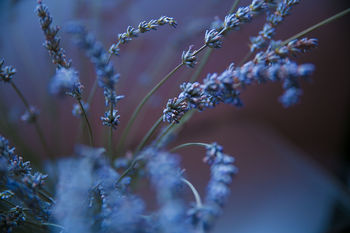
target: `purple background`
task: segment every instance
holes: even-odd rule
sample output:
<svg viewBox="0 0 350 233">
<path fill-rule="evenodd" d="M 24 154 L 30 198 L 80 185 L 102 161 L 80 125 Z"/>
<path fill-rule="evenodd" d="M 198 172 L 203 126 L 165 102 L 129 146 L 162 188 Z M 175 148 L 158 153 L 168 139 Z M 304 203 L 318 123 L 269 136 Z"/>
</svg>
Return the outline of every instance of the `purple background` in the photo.
<svg viewBox="0 0 350 233">
<path fill-rule="evenodd" d="M 306 35 L 320 39 L 318 48 L 296 58 L 299 63 L 313 63 L 317 67 L 310 83 L 302 82 L 304 93 L 300 104 L 285 110 L 277 100 L 282 91 L 279 83 L 248 87 L 241 96 L 245 106 L 242 110 L 229 106 L 221 106 L 195 115 L 171 146 L 186 142 L 217 142 L 223 145 L 226 153 L 234 155 L 240 171 L 233 183 L 231 196 L 224 213 L 217 225 L 216 232 L 257 233 L 270 232 L 299 233 L 328 232 L 327 227 L 331 224 L 335 203 L 342 203 L 349 210 L 350 203 L 344 182 L 349 176 L 348 168 L 349 114 L 349 15 Z M 139 101 L 162 77 L 179 63 L 182 51 L 192 44 L 198 49 L 202 44 L 205 30 L 216 15 L 223 19 L 233 1 L 219 0 L 194 0 L 162 1 L 154 0 L 52 1 L 46 0 L 56 25 L 65 26 L 69 21 L 78 19 L 108 47 L 128 25 L 137 26 L 140 21 L 153 19 L 165 15 L 176 18 L 179 26 L 175 29 L 165 26 L 156 31 L 142 35 L 121 48 L 121 55 L 112 60 L 121 77 L 116 91 L 126 96 L 118 106 L 121 117 L 121 125 L 115 135 L 120 133 Z M 35 1 L 22 0 L 15 4 L 5 1 L 0 1 L 0 55 L 5 58 L 7 65 L 14 65 L 18 71 L 14 81 L 32 103 L 41 110 L 40 123 L 56 156 L 71 155 L 78 136 L 79 120 L 71 115 L 73 100 L 69 97 L 55 100 L 47 94 L 47 85 L 55 70 L 49 59 L 47 52 L 42 46 L 43 38 L 35 12 Z M 10 88 L 0 83 L 0 133 L 8 137 L 26 160 L 44 159 L 45 155 L 32 127 L 18 121 L 25 108 Z M 306 28 L 347 8 L 346 1 L 306 0 L 293 8 L 290 15 L 277 30 L 276 39 L 284 40 Z M 262 15 L 242 27 L 240 31 L 230 33 L 224 40 L 223 48 L 214 51 L 200 77 L 205 77 L 207 73 L 221 72 L 232 62 L 238 63 L 248 51 L 249 37 L 256 35 L 266 19 Z M 194 71 L 184 66 L 172 79 L 157 92 L 138 119 L 128 140 L 129 148 L 134 148 L 143 136 L 160 115 L 168 99 L 178 95 L 180 84 L 188 79 Z M 204 152 L 202 148 L 187 148 L 180 151 L 189 178 L 204 196 L 206 183 L 209 177 L 208 167 L 201 162 Z M 95 78 L 95 71 L 88 59 L 72 42 L 71 37 L 61 30 L 62 45 L 78 70 L 87 95 Z M 98 146 L 106 145 L 105 130 L 98 118 L 105 112 L 102 91 L 98 90 L 89 115 Z M 247 5 L 250 1 L 241 1 L 240 5 Z M 114 142 L 119 141 L 116 135 Z"/>
</svg>

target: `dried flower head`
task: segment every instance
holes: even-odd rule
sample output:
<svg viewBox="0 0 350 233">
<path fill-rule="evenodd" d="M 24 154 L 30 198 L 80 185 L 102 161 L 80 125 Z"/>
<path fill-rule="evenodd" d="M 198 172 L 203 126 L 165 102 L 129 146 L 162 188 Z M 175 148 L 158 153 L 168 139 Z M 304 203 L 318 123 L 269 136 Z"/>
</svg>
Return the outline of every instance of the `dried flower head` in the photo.
<svg viewBox="0 0 350 233">
<path fill-rule="evenodd" d="M 14 67 L 10 66 L 4 66 L 4 60 L 2 59 L 0 59 L 0 81 L 6 82 L 10 82 L 11 81 L 13 77 L 16 72 L 16 69 Z"/>
<path fill-rule="evenodd" d="M 194 46 L 190 46 L 188 50 L 187 51 L 183 51 L 182 56 L 182 60 L 183 64 L 184 64 L 189 67 L 192 68 L 197 64 L 196 59 L 197 59 L 195 55 L 195 54 L 196 53 L 191 51 L 193 47 Z"/>
</svg>

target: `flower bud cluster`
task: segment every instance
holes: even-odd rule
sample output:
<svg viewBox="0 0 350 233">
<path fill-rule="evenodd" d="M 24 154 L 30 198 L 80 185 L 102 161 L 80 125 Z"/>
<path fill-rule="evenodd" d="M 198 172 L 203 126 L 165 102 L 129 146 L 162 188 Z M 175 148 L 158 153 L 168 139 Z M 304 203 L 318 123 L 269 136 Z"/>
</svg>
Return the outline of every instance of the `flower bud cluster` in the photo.
<svg viewBox="0 0 350 233">
<path fill-rule="evenodd" d="M 299 0 L 281 0 L 277 5 L 275 12 L 272 14 L 268 14 L 267 18 L 262 30 L 260 31 L 258 36 L 256 37 L 251 37 L 250 39 L 251 43 L 250 47 L 251 51 L 252 52 L 258 49 L 262 48 L 267 45 L 269 39 L 270 40 L 271 40 L 274 34 L 276 29 L 275 29 L 278 24 L 280 24 L 289 13 L 292 6 L 300 2 Z"/>
<path fill-rule="evenodd" d="M 116 43 L 112 44 L 112 45 L 109 50 L 110 53 L 115 55 L 119 55 L 119 44 L 125 44 L 132 40 L 132 39 L 138 37 L 140 33 L 141 34 L 152 30 L 157 30 L 158 27 L 167 24 L 173 27 L 174 28 L 176 28 L 177 24 L 177 23 L 174 18 L 166 16 L 162 16 L 158 19 L 154 20 L 150 20 L 149 22 L 143 21 L 139 24 L 137 28 L 131 27 L 133 26 L 128 26 L 126 32 L 118 34 L 118 39 Z"/>
<path fill-rule="evenodd" d="M 317 40 L 304 38 L 299 40 L 294 40 L 285 45 L 280 42 L 273 41 L 266 51 L 256 54 L 255 58 L 240 67 L 235 67 L 232 63 L 230 67 L 220 74 L 208 74 L 202 84 L 196 83 L 185 83 L 180 86 L 182 92 L 175 98 L 169 100 L 166 107 L 163 111 L 163 120 L 172 123 L 178 123 L 182 116 L 191 109 L 196 109 L 200 111 L 213 107 L 220 103 L 232 104 L 237 107 L 241 107 L 243 105 L 239 97 L 240 93 L 239 87 L 244 87 L 255 82 L 259 84 L 269 81 L 281 81 L 283 85 L 284 93 L 279 99 L 283 106 L 288 107 L 297 103 L 302 93 L 299 83 L 299 78 L 306 78 L 310 76 L 314 69 L 313 64 L 306 64 L 298 65 L 286 57 L 289 55 L 295 55 L 313 48 L 317 45 Z"/>
</svg>

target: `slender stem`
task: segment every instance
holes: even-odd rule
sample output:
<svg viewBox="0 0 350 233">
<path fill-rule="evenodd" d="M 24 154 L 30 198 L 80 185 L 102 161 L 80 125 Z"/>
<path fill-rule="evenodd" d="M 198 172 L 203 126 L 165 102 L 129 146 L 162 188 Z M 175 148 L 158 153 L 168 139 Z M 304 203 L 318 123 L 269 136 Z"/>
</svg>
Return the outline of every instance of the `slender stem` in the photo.
<svg viewBox="0 0 350 233">
<path fill-rule="evenodd" d="M 170 152 L 173 152 L 179 149 L 190 146 L 199 146 L 206 147 L 210 146 L 210 144 L 204 143 L 186 143 L 179 145 L 171 149 Z"/>
<path fill-rule="evenodd" d="M 60 228 L 58 229 L 64 230 L 64 227 L 53 223 L 40 223 L 41 225 L 46 226 Z"/>
<path fill-rule="evenodd" d="M 88 104 L 90 105 L 95 93 L 97 89 L 98 84 L 98 80 L 96 78 L 93 85 L 93 87 L 91 89 L 90 93 L 87 100 L 87 104 Z"/>
<path fill-rule="evenodd" d="M 195 198 L 196 203 L 196 207 L 199 209 L 203 207 L 202 203 L 201 198 L 198 191 L 196 189 L 193 184 L 186 179 L 185 178 L 181 178 L 181 181 L 188 185 L 192 192 Z M 198 233 L 204 233 L 204 226 L 202 220 L 199 224 L 199 226 Z"/>
<path fill-rule="evenodd" d="M 143 138 L 140 143 L 137 147 L 134 154 L 135 156 L 142 148 L 143 150 L 143 148 L 147 142 L 154 133 L 155 131 L 159 126 L 162 122 L 162 117 L 160 117 L 154 124 L 151 128 L 146 134 Z"/>
<path fill-rule="evenodd" d="M 123 173 L 118 179 L 116 182 L 116 185 L 120 183 L 120 182 L 134 167 L 138 161 L 143 159 L 143 157 L 141 156 L 136 157 L 134 160 L 133 160 L 131 164 Z"/>
<path fill-rule="evenodd" d="M 291 41 L 298 38 L 303 36 L 315 30 L 320 27 L 325 25 L 349 13 L 350 13 L 350 8 L 347 9 L 320 22 L 298 33 L 288 39 L 284 41 L 283 41 L 281 46 L 288 44 Z M 250 57 L 253 53 L 254 52 L 249 51 L 242 60 L 239 64 L 239 66 L 242 66 Z"/>
<path fill-rule="evenodd" d="M 52 203 L 55 203 L 55 200 L 48 194 L 47 194 L 45 190 L 42 189 L 38 191 L 41 196 L 42 196 Z"/>
<path fill-rule="evenodd" d="M 163 138 L 167 136 L 169 132 L 171 132 L 173 128 L 175 125 L 175 123 L 171 123 L 162 133 L 158 138 L 155 143 L 155 146 L 158 147 L 160 146 L 160 143 Z"/>
<path fill-rule="evenodd" d="M 310 27 L 295 35 L 286 40 L 282 43 L 282 45 L 286 45 L 287 44 L 291 41 L 305 35 L 306 34 L 316 29 L 333 21 L 341 17 L 346 15 L 346 14 L 350 13 L 350 8 L 347 9 L 339 13 L 324 20 L 319 23 L 316 24 Z"/>
<path fill-rule="evenodd" d="M 197 80 L 200 74 L 207 63 L 210 56 L 214 49 L 213 48 L 209 48 L 204 55 L 199 65 L 199 66 L 193 75 L 190 80 L 190 82 L 193 82 Z M 235 10 L 236 9 L 238 4 L 239 4 L 240 0 L 235 0 L 235 1 L 231 7 L 231 8 L 228 14 L 232 14 Z"/>
<path fill-rule="evenodd" d="M 240 66 L 242 66 L 250 57 L 253 53 L 252 51 L 249 51 L 240 62 L 239 65 Z"/>
<path fill-rule="evenodd" d="M 195 109 L 194 111 L 193 109 L 189 111 L 184 114 L 184 115 L 178 124 L 173 124 L 173 125 L 169 130 L 168 128 L 168 133 L 170 133 L 177 130 L 178 129 L 190 119 L 193 115 L 195 111 Z M 160 137 L 164 137 L 165 136 L 164 132 L 163 135 L 162 135 L 158 138 L 159 142 L 161 140 Z"/>
<path fill-rule="evenodd" d="M 51 154 L 49 148 L 42 131 L 37 121 L 37 119 L 34 119 L 34 125 L 40 140 L 46 153 L 50 156 Z M 28 102 L 22 93 L 19 89 L 15 84 L 15 83 L 11 81 L 10 83 L 13 88 L 25 106 L 27 110 L 30 114 L 33 114 L 32 110 Z"/>
<path fill-rule="evenodd" d="M 64 227 L 57 224 L 51 223 L 44 223 L 31 221 L 27 219 L 26 218 L 25 222 L 36 226 L 38 227 L 43 226 L 50 227 L 54 227 L 58 228 L 62 230 L 64 230 Z"/>
<path fill-rule="evenodd" d="M 183 64 L 184 63 L 181 63 L 178 65 L 163 78 L 157 85 L 153 87 L 153 89 L 149 92 L 147 94 L 142 100 L 134 111 L 131 117 L 126 126 L 126 127 L 121 136 L 121 138 L 119 142 L 117 147 L 117 151 L 120 151 L 122 148 L 133 124 L 140 111 L 151 96 L 170 78 Z"/>
<path fill-rule="evenodd" d="M 185 178 L 181 178 L 181 182 L 182 181 L 186 184 L 188 185 L 192 192 L 194 196 L 196 201 L 197 207 L 201 208 L 202 207 L 202 203 L 201 198 L 198 192 L 195 187 L 194 187 L 192 183 L 191 183 L 186 179 Z"/>
<path fill-rule="evenodd" d="M 198 54 L 206 48 L 207 48 L 207 46 L 205 43 L 203 46 L 202 44 L 202 48 L 201 46 L 197 51 L 196 49 L 193 53 L 193 57 L 194 56 Z"/>
<path fill-rule="evenodd" d="M 85 110 L 80 99 L 77 99 L 78 102 L 83 115 L 87 124 L 88 128 L 90 143 L 91 146 L 93 146 L 93 135 L 91 126 L 89 121 Z"/>
<path fill-rule="evenodd" d="M 199 64 L 199 65 L 192 77 L 191 77 L 189 81 L 191 82 L 195 82 L 197 80 L 203 69 L 207 63 L 209 59 L 209 57 L 213 51 L 214 50 L 213 48 L 209 48 L 204 55 L 202 59 Z"/>
<path fill-rule="evenodd" d="M 238 4 L 239 4 L 240 0 L 235 0 L 235 1 L 231 7 L 231 10 L 230 8 L 229 14 L 232 14 L 235 10 L 236 9 Z"/>
<path fill-rule="evenodd" d="M 14 82 L 11 81 L 10 83 L 13 88 L 16 92 L 20 98 L 21 100 L 24 104 L 27 109 L 27 110 L 31 112 L 29 103 L 28 102 L 22 93 L 17 87 L 14 83 Z"/>
</svg>

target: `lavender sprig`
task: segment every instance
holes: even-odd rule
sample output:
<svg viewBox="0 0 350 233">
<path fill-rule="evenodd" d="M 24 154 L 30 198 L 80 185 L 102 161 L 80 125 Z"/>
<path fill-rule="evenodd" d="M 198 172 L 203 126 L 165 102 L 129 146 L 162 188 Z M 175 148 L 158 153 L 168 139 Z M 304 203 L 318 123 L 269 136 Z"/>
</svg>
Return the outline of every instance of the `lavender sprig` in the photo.
<svg viewBox="0 0 350 233">
<path fill-rule="evenodd" d="M 21 117 L 25 122 L 29 123 L 33 123 L 38 134 L 40 140 L 44 148 L 45 152 L 49 155 L 50 151 L 47 145 L 46 140 L 44 136 L 40 126 L 37 121 L 37 118 L 39 114 L 39 111 L 33 106 L 31 106 L 25 97 L 20 90 L 13 81 L 13 78 L 16 72 L 15 68 L 11 66 L 4 66 L 4 59 L 0 59 L 0 82 L 2 81 L 5 83 L 9 83 L 12 87 L 20 99 L 23 103 L 26 109 L 26 111 L 22 117 Z"/>
<path fill-rule="evenodd" d="M 147 161 L 146 166 L 146 170 L 153 186 L 154 186 L 157 193 L 157 199 L 160 205 L 160 208 L 156 216 L 158 232 L 174 233 L 181 232 L 190 232 L 190 227 L 186 219 L 186 213 L 184 204 L 182 200 L 183 191 L 182 184 L 182 173 L 179 166 L 179 160 L 176 156 L 166 152 L 158 151 L 153 148 L 148 148 L 143 152 L 144 156 Z"/>
<path fill-rule="evenodd" d="M 71 67 L 71 61 L 66 59 L 66 57 L 64 49 L 60 47 L 60 37 L 57 35 L 60 29 L 58 26 L 53 26 L 52 23 L 53 20 L 48 9 L 48 7 L 43 4 L 41 0 L 39 0 L 38 5 L 36 9 L 37 14 L 40 19 L 40 23 L 42 30 L 44 33 L 46 40 L 44 44 L 50 55 L 54 64 L 57 64 L 58 68 L 62 67 L 68 69 Z"/>
<path fill-rule="evenodd" d="M 267 45 L 267 41 L 272 39 L 273 35 L 274 35 L 275 29 L 284 19 L 289 13 L 291 7 L 295 5 L 301 1 L 297 0 L 281 0 L 283 1 L 279 2 L 274 13 L 272 14 L 268 14 L 266 19 L 266 23 L 264 24 L 263 29 L 258 33 L 260 34 L 256 37 L 252 37 L 250 38 L 251 42 L 250 48 L 251 52 L 253 52 L 258 49 L 260 49 Z"/>
<path fill-rule="evenodd" d="M 115 108 L 118 101 L 125 97 L 121 95 L 117 95 L 115 89 L 115 84 L 119 81 L 120 75 L 116 73 L 112 63 L 109 60 L 109 56 L 107 52 L 99 41 L 81 25 L 76 23 L 71 23 L 68 28 L 67 31 L 73 35 L 77 44 L 81 49 L 85 50 L 86 54 L 90 59 L 95 66 L 97 76 L 97 80 L 100 87 L 104 89 L 105 103 L 106 106 L 110 106 L 110 108 L 101 119 L 103 121 L 103 125 L 112 126 L 114 130 L 119 123 L 113 119 L 119 120 L 120 115 L 113 117 L 113 111 L 118 111 L 113 109 Z M 108 118 L 109 115 L 112 120 L 106 120 L 106 116 Z M 105 122 L 110 122 L 108 124 Z"/>
<path fill-rule="evenodd" d="M 110 53 L 115 55 L 119 55 L 119 45 L 121 44 L 125 44 L 129 42 L 134 38 L 138 37 L 140 33 L 141 34 L 152 30 L 157 30 L 158 27 L 161 26 L 168 24 L 170 26 L 176 29 L 177 23 L 174 18 L 166 16 L 161 16 L 159 19 L 155 20 L 150 20 L 149 22 L 143 21 L 139 24 L 137 28 L 131 27 L 133 26 L 128 26 L 126 32 L 118 34 L 118 40 L 113 44 L 111 46 L 109 50 Z"/>
<path fill-rule="evenodd" d="M 213 142 L 213 144 L 207 146 L 207 153 L 203 161 L 210 165 L 211 175 L 208 185 L 206 198 L 203 209 L 198 214 L 199 222 L 201 222 L 206 230 L 210 229 L 213 225 L 214 220 L 220 215 L 223 206 L 230 192 L 229 187 L 232 181 L 232 176 L 237 173 L 238 170 L 233 163 L 235 162 L 234 158 L 230 156 L 223 153 L 223 147 Z"/>
<path fill-rule="evenodd" d="M 209 45 L 205 44 L 197 50 L 193 51 L 188 50 L 183 52 L 182 61 L 171 71 L 150 91 L 146 95 L 141 101 L 134 111 L 123 132 L 122 133 L 121 139 L 118 144 L 117 150 L 120 151 L 124 143 L 137 116 L 145 104 L 154 93 L 177 71 L 184 65 L 189 65 L 187 66 L 192 67 L 195 65 L 196 55 L 205 49 Z M 225 22 L 223 28 L 219 34 L 223 34 L 229 31 L 234 29 L 238 29 L 238 26 L 243 23 L 249 21 L 252 16 L 264 9 L 268 7 L 275 0 L 253 0 L 251 4 L 247 7 L 242 7 L 238 9 L 236 13 L 230 14 L 225 18 Z"/>
<path fill-rule="evenodd" d="M 51 205 L 50 201 L 43 192 L 43 186 L 47 175 L 42 174 L 37 172 L 33 174 L 29 161 L 25 162 L 22 157 L 15 154 L 15 148 L 10 147 L 7 139 L 6 139 L 0 135 L 0 160 L 1 164 L 0 169 L 0 186 L 14 194 L 11 198 L 22 205 L 30 209 L 34 214 L 36 219 L 40 221 L 48 219 L 50 213 L 49 209 Z M 46 198 L 42 198 L 44 194 Z"/>
<path fill-rule="evenodd" d="M 39 21 L 46 40 L 44 45 L 53 59 L 53 63 L 57 65 L 56 74 L 52 79 L 50 86 L 50 90 L 52 94 L 60 95 L 65 94 L 69 95 L 76 99 L 80 107 L 88 127 L 88 131 L 89 135 L 90 145 L 93 145 L 93 137 L 92 128 L 87 116 L 86 111 L 82 103 L 82 96 L 83 86 L 80 82 L 79 76 L 77 71 L 73 68 L 71 68 L 71 61 L 66 61 L 65 51 L 60 46 L 60 39 L 57 34 L 60 28 L 56 27 L 52 26 L 52 18 L 48 9 L 43 3 L 42 5 L 42 0 L 39 0 L 36 12 L 40 20 Z"/>
<path fill-rule="evenodd" d="M 298 65 L 288 59 L 287 55 L 294 55 L 300 52 L 304 52 L 316 46 L 318 42 L 314 39 L 305 39 L 295 40 L 282 47 L 282 42 L 272 42 L 268 49 L 264 52 L 258 53 L 252 61 L 246 63 L 241 67 L 235 67 L 232 63 L 229 68 L 219 75 L 217 74 L 208 74 L 202 84 L 196 83 L 185 83 L 180 86 L 182 92 L 175 98 L 169 100 L 166 107 L 163 112 L 163 120 L 172 123 L 178 123 L 182 116 L 191 109 L 196 109 L 200 111 L 206 108 L 214 107 L 219 103 L 227 103 L 241 108 L 242 103 L 239 97 L 240 93 L 238 87 L 252 84 L 253 82 L 262 83 L 268 81 L 283 81 L 283 87 L 286 91 L 280 100 L 286 108 L 298 102 L 301 92 L 298 79 L 301 78 L 309 77 L 314 68 L 311 64 Z"/>
</svg>

